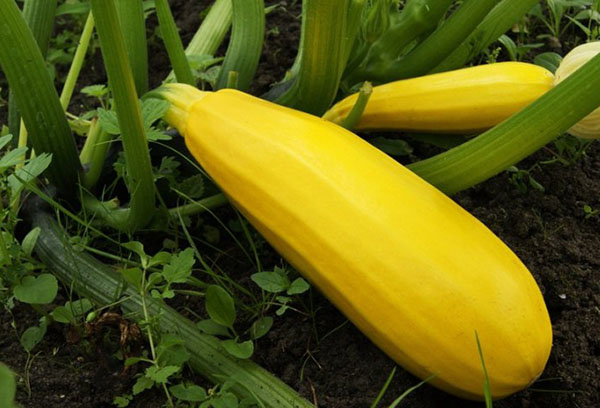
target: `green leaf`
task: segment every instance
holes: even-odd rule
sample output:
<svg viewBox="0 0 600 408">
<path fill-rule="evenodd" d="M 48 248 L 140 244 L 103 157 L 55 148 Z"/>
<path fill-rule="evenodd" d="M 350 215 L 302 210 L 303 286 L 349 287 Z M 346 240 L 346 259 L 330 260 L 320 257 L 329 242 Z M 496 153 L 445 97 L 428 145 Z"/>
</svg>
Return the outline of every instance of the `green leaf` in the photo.
<svg viewBox="0 0 600 408">
<path fill-rule="evenodd" d="M 227 392 L 228 393 L 223 393 L 218 397 L 212 400 L 212 408 L 238 408 L 239 405 L 237 397 L 233 393 Z"/>
<path fill-rule="evenodd" d="M 0 406 L 9 408 L 14 406 L 14 398 L 16 394 L 16 385 L 15 376 L 9 368 L 4 365 L 0 363 Z"/>
<path fill-rule="evenodd" d="M 34 349 L 37 344 L 44 338 L 46 331 L 46 324 L 42 323 L 40 326 L 36 326 L 30 327 L 24 331 L 20 338 L 20 342 L 23 348 L 29 353 Z"/>
<path fill-rule="evenodd" d="M 182 366 L 185 362 L 189 360 L 191 356 L 189 352 L 185 349 L 183 339 L 173 334 L 166 334 L 162 336 L 161 340 L 156 349 L 157 353 L 157 360 L 160 366 Z"/>
<path fill-rule="evenodd" d="M 121 133 L 116 112 L 107 110 L 102 108 L 98 108 L 97 113 L 98 111 L 98 118 L 103 130 L 108 133 L 113 135 L 117 135 Z"/>
<path fill-rule="evenodd" d="M 146 99 L 141 102 L 141 111 L 144 124 L 146 128 L 150 128 L 153 123 L 159 119 L 162 118 L 169 108 L 170 104 L 169 102 L 164 100 L 158 99 Z"/>
<path fill-rule="evenodd" d="M 252 325 L 250 329 L 250 335 L 253 339 L 257 339 L 263 336 L 268 333 L 271 328 L 273 324 L 273 317 L 267 316 L 259 319 L 255 321 Z"/>
<path fill-rule="evenodd" d="M 286 293 L 289 295 L 295 295 L 303 293 L 307 291 L 310 287 L 309 285 L 303 278 L 299 277 L 292 282 L 289 288 Z"/>
<path fill-rule="evenodd" d="M 184 401 L 197 402 L 201 402 L 207 398 L 207 394 L 204 388 L 194 384 L 185 384 L 181 383 L 168 388 L 170 391 L 177 399 Z"/>
<path fill-rule="evenodd" d="M 69 323 L 73 324 L 76 323 L 77 318 L 81 317 L 93 308 L 93 306 L 90 300 L 84 298 L 73 302 L 67 301 L 64 306 L 58 306 L 50 313 L 54 320 L 60 323 L 69 324 Z"/>
<path fill-rule="evenodd" d="M 137 241 L 131 241 L 123 244 L 121 245 L 128 249 L 137 254 L 140 258 L 141 262 L 144 267 L 147 266 L 148 260 L 148 255 L 145 253 L 143 244 Z"/>
<path fill-rule="evenodd" d="M 170 263 L 163 268 L 163 275 L 165 280 L 170 283 L 185 283 L 191 275 L 191 270 L 195 262 L 194 255 L 194 250 L 191 248 L 186 248 L 185 250 L 171 257 Z"/>
<path fill-rule="evenodd" d="M 155 382 L 161 384 L 166 383 L 169 377 L 179 371 L 181 367 L 177 366 L 168 366 L 164 367 L 150 366 L 146 371 L 145 376 Z"/>
<path fill-rule="evenodd" d="M 106 85 L 102 84 L 96 84 L 98 85 L 93 85 L 87 86 L 81 89 L 81 93 L 85 94 L 86 95 L 95 97 L 99 98 L 104 96 L 108 93 L 108 89 Z"/>
<path fill-rule="evenodd" d="M 21 147 L 12 150 L 4 154 L 0 159 L 0 172 L 6 169 L 16 165 L 23 162 L 25 153 L 27 152 L 27 147 Z"/>
<path fill-rule="evenodd" d="M 274 293 L 278 293 L 284 291 L 289 288 L 290 284 L 289 280 L 285 275 L 275 272 L 259 272 L 251 275 L 251 279 L 262 289 L 268 292 Z"/>
<path fill-rule="evenodd" d="M 16 299 L 24 303 L 35 304 L 47 304 L 52 302 L 56 296 L 58 288 L 58 284 L 56 278 L 50 274 L 42 274 L 37 277 L 29 276 L 24 277 L 20 284 L 14 288 L 14 295 Z"/>
<path fill-rule="evenodd" d="M 1 149 L 12 140 L 13 137 L 12 134 L 10 134 L 0 137 L 0 149 Z M 1 87 L 0 89 L 1 91 Z M 1 365 L 0 367 L 2 367 Z"/>
<path fill-rule="evenodd" d="M 146 130 L 146 134 L 147 140 L 151 141 L 166 140 L 170 140 L 173 138 L 172 137 L 159 130 L 152 128 L 153 129 L 148 129 Z"/>
<path fill-rule="evenodd" d="M 233 339 L 228 339 L 221 342 L 222 345 L 227 352 L 233 356 L 240 359 L 247 359 L 251 357 L 254 351 L 254 343 L 250 340 L 239 343 Z"/>
<path fill-rule="evenodd" d="M 143 271 L 139 268 L 136 267 L 134 268 L 121 269 L 120 272 L 126 281 L 140 291 L 142 282 L 143 275 Z"/>
<path fill-rule="evenodd" d="M 209 316 L 215 323 L 231 328 L 233 327 L 236 316 L 233 298 L 221 287 L 216 285 L 212 285 L 207 288 L 206 295 L 206 309 Z"/>
<path fill-rule="evenodd" d="M 196 199 L 201 198 L 204 194 L 205 189 L 204 182 L 204 178 L 201 174 L 197 174 L 183 180 L 179 185 L 177 189 L 192 199 Z"/>
<path fill-rule="evenodd" d="M 55 15 L 58 16 L 68 14 L 84 14 L 89 12 L 90 6 L 88 2 L 76 3 L 67 3 L 61 4 L 56 10 Z"/>
<path fill-rule="evenodd" d="M 140 376 L 137 380 L 132 389 L 133 395 L 137 395 L 144 391 L 153 387 L 154 383 L 151 378 L 149 378 L 145 376 Z M 150 367 L 153 368 L 155 367 Z"/>
<path fill-rule="evenodd" d="M 540 54 L 535 57 L 533 62 L 537 65 L 543 67 L 547 69 L 551 72 L 554 73 L 562 61 L 562 57 L 558 54 L 553 52 L 546 52 L 541 54 Z"/>
<path fill-rule="evenodd" d="M 24 238 L 22 242 L 21 247 L 24 253 L 29 257 L 32 253 L 34 248 L 41 231 L 41 227 L 36 227 L 29 232 Z"/>
<path fill-rule="evenodd" d="M 9 176 L 8 181 L 11 188 L 11 193 L 14 197 L 20 192 L 23 187 L 23 183 L 28 183 L 43 173 L 49 166 L 52 160 L 52 155 L 50 154 L 44 153 L 28 161 L 27 164 L 16 171 L 15 174 Z"/>
<path fill-rule="evenodd" d="M 163 251 L 160 251 L 150 258 L 149 262 L 148 263 L 148 268 L 158 265 L 164 265 L 170 262 L 172 255 L 171 253 Z"/>
<path fill-rule="evenodd" d="M 203 332 L 210 335 L 217 336 L 229 336 L 229 332 L 226 326 L 221 325 L 216 323 L 210 319 L 206 319 L 196 323 L 196 326 Z"/>
<path fill-rule="evenodd" d="M 125 395 L 123 396 L 119 396 L 115 397 L 112 404 L 119 408 L 123 408 L 127 407 L 132 399 L 133 398 L 129 395 Z"/>
</svg>

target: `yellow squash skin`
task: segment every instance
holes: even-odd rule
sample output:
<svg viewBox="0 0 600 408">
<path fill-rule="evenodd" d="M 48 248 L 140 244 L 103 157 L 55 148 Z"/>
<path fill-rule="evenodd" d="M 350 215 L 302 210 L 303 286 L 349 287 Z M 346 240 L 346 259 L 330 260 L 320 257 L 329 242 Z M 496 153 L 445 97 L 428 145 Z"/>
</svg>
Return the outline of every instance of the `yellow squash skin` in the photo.
<svg viewBox="0 0 600 408">
<path fill-rule="evenodd" d="M 506 245 L 481 223 L 446 196 L 397 162 L 345 129 L 319 118 L 270 103 L 234 90 L 222 90 L 215 93 L 201 92 L 184 85 L 167 85 L 173 106 L 166 119 L 183 133 L 189 150 L 235 205 L 273 246 L 379 347 L 402 366 L 421 378 L 435 376 L 430 383 L 451 393 L 470 399 L 482 399 L 484 378 L 477 350 L 475 331 L 480 339 L 494 397 L 503 397 L 526 387 L 541 374 L 548 358 L 552 340 L 550 320 L 540 291 L 528 270 Z"/>
<path fill-rule="evenodd" d="M 458 70 L 402 80 L 375 87 L 360 120 L 354 129 L 363 131 L 374 130 L 400 130 L 420 132 L 467 134 L 477 133 L 489 129 L 523 108 L 552 88 L 554 80 L 553 74 L 544 68 L 531 64 L 516 62 L 504 62 L 466 68 Z M 338 124 L 345 119 L 357 100 L 357 94 L 353 94 L 336 104 L 322 117 Z"/>
</svg>

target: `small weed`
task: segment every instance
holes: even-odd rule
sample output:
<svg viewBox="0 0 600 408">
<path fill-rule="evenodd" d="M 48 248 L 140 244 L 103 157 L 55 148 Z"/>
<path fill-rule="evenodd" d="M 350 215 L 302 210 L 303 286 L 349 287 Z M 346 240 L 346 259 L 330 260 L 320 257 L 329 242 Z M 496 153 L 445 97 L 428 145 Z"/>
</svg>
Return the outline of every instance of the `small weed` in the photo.
<svg viewBox="0 0 600 408">
<path fill-rule="evenodd" d="M 583 206 L 583 210 L 585 214 L 585 219 L 590 219 L 590 218 L 598 216 L 600 210 L 592 208 L 592 207 L 586 204 Z"/>
<path fill-rule="evenodd" d="M 590 147 L 594 140 L 577 138 L 567 134 L 565 134 L 553 143 L 555 150 L 547 147 L 543 148 L 552 154 L 553 158 L 549 160 L 541 161 L 540 164 L 552 164 L 557 162 L 562 164 L 564 166 L 570 166 L 587 157 L 587 149 Z"/>
<path fill-rule="evenodd" d="M 531 173 L 537 166 L 537 164 L 528 170 L 520 169 L 515 166 L 509 167 L 507 171 L 510 175 L 509 182 L 517 188 L 521 193 L 525 194 L 530 187 L 541 192 L 545 192 L 545 187 L 535 180 Z"/>
</svg>

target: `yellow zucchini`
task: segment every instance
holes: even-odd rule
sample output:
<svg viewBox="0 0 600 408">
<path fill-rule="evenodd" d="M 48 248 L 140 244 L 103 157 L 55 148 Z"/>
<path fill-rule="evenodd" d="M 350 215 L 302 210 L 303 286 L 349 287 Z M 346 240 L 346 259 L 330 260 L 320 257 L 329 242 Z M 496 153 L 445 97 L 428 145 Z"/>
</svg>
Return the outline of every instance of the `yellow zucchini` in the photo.
<svg viewBox="0 0 600 408">
<path fill-rule="evenodd" d="M 362 116 L 354 129 L 366 131 L 371 130 L 400 130 L 422 132 L 468 134 L 480 132 L 494 126 L 526 106 L 552 88 L 554 80 L 553 74 L 544 68 L 531 64 L 516 62 L 504 62 L 492 64 L 483 65 L 393 82 L 375 87 Z M 333 106 L 322 118 L 339 124 L 344 120 L 356 102 L 358 94 L 353 94 Z"/>
<path fill-rule="evenodd" d="M 172 103 L 165 119 L 184 135 L 186 144 L 192 154 L 234 204 L 272 245 L 379 347 L 402 366 L 421 378 L 433 375 L 432 384 L 458 396 L 474 399 L 482 399 L 484 377 L 476 343 L 476 331 L 480 339 L 494 397 L 503 397 L 526 387 L 541 374 L 550 353 L 552 337 L 550 320 L 540 291 L 529 271 L 507 246 L 479 221 L 449 198 L 391 158 L 348 131 L 330 122 L 232 90 L 202 92 L 186 85 L 170 83 L 157 92 Z"/>
</svg>

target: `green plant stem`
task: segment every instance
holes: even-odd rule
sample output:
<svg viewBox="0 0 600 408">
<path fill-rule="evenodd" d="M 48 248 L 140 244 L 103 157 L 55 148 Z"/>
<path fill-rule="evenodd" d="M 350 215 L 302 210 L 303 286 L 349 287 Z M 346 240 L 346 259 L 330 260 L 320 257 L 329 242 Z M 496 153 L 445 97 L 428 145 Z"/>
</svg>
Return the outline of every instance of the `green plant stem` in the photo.
<svg viewBox="0 0 600 408">
<path fill-rule="evenodd" d="M 150 323 L 150 313 L 149 315 L 146 299 L 147 290 L 146 285 L 146 276 L 147 270 L 143 269 L 142 280 L 140 287 L 139 294 L 141 300 L 141 304 L 143 316 L 143 320 L 146 324 L 146 330 L 152 358 L 151 363 L 158 368 L 157 355 L 155 346 L 154 341 L 154 337 L 152 331 L 152 326 Z M 163 388 L 168 400 L 169 406 L 173 407 L 174 405 L 169 392 L 166 387 L 166 383 L 162 383 Z"/>
<path fill-rule="evenodd" d="M 186 55 L 214 55 L 228 32 L 232 23 L 233 13 L 232 0 L 216 0 L 197 31 L 186 48 Z"/>
<path fill-rule="evenodd" d="M 497 174 L 520 161 L 564 133 L 568 129 L 600 105 L 600 55 L 598 55 L 533 103 L 497 126 L 461 145 L 433 157 L 407 166 L 415 173 L 447 194 L 453 194 L 477 184 Z"/>
<path fill-rule="evenodd" d="M 174 208 L 168 210 L 168 213 L 171 218 L 178 219 L 179 216 L 191 216 L 203 213 L 207 211 L 224 205 L 229 203 L 228 199 L 226 198 L 224 194 L 221 193 L 205 198 L 190 204 L 188 204 Z"/>
<path fill-rule="evenodd" d="M 135 83 L 136 89 L 139 95 L 143 95 L 148 89 L 148 54 L 144 13 L 142 0 L 116 0 L 115 4 L 117 11 L 131 69 Z"/>
<path fill-rule="evenodd" d="M 313 406 L 277 378 L 249 360 L 239 360 L 227 354 L 223 349 L 218 339 L 201 333 L 194 324 L 158 299 L 146 297 L 147 314 L 151 316 L 160 316 L 158 327 L 161 332 L 176 332 L 184 339 L 184 344 L 191 355 L 190 366 L 216 385 L 232 379 L 234 384 L 230 390 L 241 397 L 256 396 L 267 407 L 308 408 Z M 143 315 L 141 298 L 136 288 L 127 285 L 120 275 L 112 269 L 86 254 L 74 250 L 69 243 L 69 238 L 57 225 L 52 216 L 43 210 L 32 205 L 27 212 L 31 217 L 33 226 L 38 226 L 42 229 L 35 248 L 37 255 L 67 287 L 73 287 L 81 297 L 85 297 L 100 305 L 109 304 L 121 299 L 120 305 L 125 315 L 129 318 L 140 320 Z"/>
<path fill-rule="evenodd" d="M 101 131 L 101 127 L 97 118 L 94 118 L 91 122 L 86 139 L 82 148 L 79 155 L 82 165 L 89 165 L 91 161 L 93 148 L 97 142 L 99 135 Z"/>
<path fill-rule="evenodd" d="M 185 51 L 186 56 L 197 55 L 207 55 L 214 56 L 230 28 L 232 21 L 232 4 L 231 0 L 216 0 L 187 47 Z M 173 80 L 174 75 L 173 71 L 167 76 L 167 81 Z"/>
<path fill-rule="evenodd" d="M 46 57 L 50 37 L 54 23 L 57 0 L 38 1 L 36 0 L 25 0 L 23 8 L 23 17 L 31 31 L 39 47 L 41 54 Z M 9 91 L 9 104 L 8 108 L 9 112 L 8 120 L 9 132 L 14 135 L 18 135 L 21 119 L 16 100 L 11 88 Z"/>
<path fill-rule="evenodd" d="M 382 82 L 386 82 L 423 75 L 433 68 L 460 45 L 498 2 L 500 0 L 466 0 L 439 28 L 407 55 L 393 63 L 372 71 L 373 78 Z"/>
<path fill-rule="evenodd" d="M 146 225 L 154 215 L 155 209 L 155 191 L 148 147 L 138 99 L 132 74 L 128 61 L 124 40 L 118 22 L 117 11 L 113 0 L 91 0 L 92 11 L 96 20 L 97 32 L 100 40 L 102 52 L 118 118 L 124 152 L 126 161 L 128 188 L 131 196 L 130 203 L 130 210 L 126 222 L 119 225 L 122 230 L 132 232 Z"/>
<path fill-rule="evenodd" d="M 435 67 L 430 71 L 431 73 L 447 71 L 460 68 L 470 61 L 493 42 L 497 40 L 501 35 L 507 31 L 534 6 L 538 3 L 538 0 L 502 0 L 483 20 L 464 42 Z"/>
<path fill-rule="evenodd" d="M 194 86 L 196 82 L 184 51 L 181 39 L 167 0 L 155 0 L 156 10 L 158 16 L 162 37 L 172 66 L 174 71 L 177 82 L 184 83 Z"/>
<path fill-rule="evenodd" d="M 357 51 L 358 55 L 351 56 L 352 62 L 344 74 L 344 81 L 350 86 L 365 80 L 372 80 L 378 71 L 385 71 L 389 65 L 398 60 L 406 48 L 420 38 L 434 30 L 453 2 L 452 0 L 408 0 L 399 15 L 392 19 L 390 27 L 373 42 L 369 49 Z M 365 58 L 361 55 L 366 52 Z"/>
<path fill-rule="evenodd" d="M 216 89 L 221 89 L 227 87 L 229 72 L 234 71 L 238 73 L 238 89 L 246 91 L 249 87 L 255 74 L 261 54 L 264 41 L 265 17 L 264 0 L 231 0 L 233 7 L 233 16 L 231 37 L 223 64 L 216 82 Z"/>
<path fill-rule="evenodd" d="M 361 88 L 358 95 L 356 102 L 351 110 L 345 119 L 341 122 L 341 126 L 347 129 L 353 129 L 359 121 L 369 100 L 372 93 L 373 88 L 370 82 L 365 82 Z"/>
<path fill-rule="evenodd" d="M 113 139 L 113 135 L 106 132 L 99 126 L 100 128 L 97 136 L 95 142 L 90 141 L 91 148 L 90 155 L 86 157 L 87 162 L 89 165 L 89 169 L 84 173 L 82 183 L 85 188 L 89 190 L 95 186 L 100 178 L 108 150 Z M 84 148 L 88 143 L 87 139 Z"/>
<path fill-rule="evenodd" d="M 361 18 L 366 4 L 366 0 L 351 0 L 349 4 L 346 35 L 344 39 L 344 61 L 348 61 L 356 41 L 356 38 L 360 30 Z"/>
<path fill-rule="evenodd" d="M 93 15 L 90 11 L 85 24 L 77 48 L 62 90 L 60 97 L 61 106 L 62 106 L 64 110 L 67 110 L 69 104 L 78 78 L 81 71 L 94 29 L 94 20 Z"/>
<path fill-rule="evenodd" d="M 52 161 L 45 173 L 66 197 L 75 197 L 80 165 L 74 140 L 52 81 L 50 77 L 40 50 L 30 30 L 13 0 L 0 0 L 0 38 L 0 64 L 16 98 L 33 146 L 37 153 L 52 153 Z"/>
<path fill-rule="evenodd" d="M 330 105 L 336 94 L 339 86 L 340 78 L 345 66 L 346 43 L 348 11 L 349 0 L 332 1 L 304 0 L 303 7 L 300 57 L 297 77 L 289 89 L 275 99 L 277 103 L 317 115 L 323 114 Z M 323 24 L 324 20 L 328 24 Z"/>
</svg>

